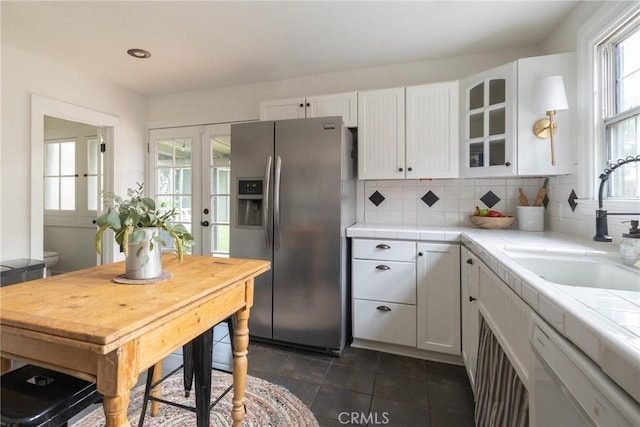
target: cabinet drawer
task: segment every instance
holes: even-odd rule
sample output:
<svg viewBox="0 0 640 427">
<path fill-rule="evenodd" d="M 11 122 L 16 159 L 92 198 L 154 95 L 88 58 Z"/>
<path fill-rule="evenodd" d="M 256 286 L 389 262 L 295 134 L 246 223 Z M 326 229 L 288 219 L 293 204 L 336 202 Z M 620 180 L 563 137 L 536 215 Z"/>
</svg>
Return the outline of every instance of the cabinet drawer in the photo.
<svg viewBox="0 0 640 427">
<path fill-rule="evenodd" d="M 364 339 L 413 347 L 416 347 L 416 310 L 415 306 L 376 301 L 368 301 L 355 299 L 353 310 L 353 334 L 354 338 Z"/>
<path fill-rule="evenodd" d="M 416 264 L 404 262 L 369 260 L 355 259 L 353 263 L 353 298 L 362 299 L 385 301 L 408 304 L 416 304 Z"/>
<path fill-rule="evenodd" d="M 380 260 L 398 261 L 415 262 L 416 258 L 416 253 L 415 242 L 372 239 L 353 239 L 353 258 Z"/>
</svg>

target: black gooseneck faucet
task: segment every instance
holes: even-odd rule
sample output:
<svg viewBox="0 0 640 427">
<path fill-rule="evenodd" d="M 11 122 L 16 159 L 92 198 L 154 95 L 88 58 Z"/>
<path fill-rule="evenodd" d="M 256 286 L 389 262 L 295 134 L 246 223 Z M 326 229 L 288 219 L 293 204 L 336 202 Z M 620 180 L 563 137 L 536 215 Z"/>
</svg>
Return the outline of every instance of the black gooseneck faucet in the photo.
<svg viewBox="0 0 640 427">
<path fill-rule="evenodd" d="M 619 159 L 614 163 L 610 164 L 599 177 L 601 181 L 600 182 L 598 197 L 598 208 L 596 212 L 596 233 L 593 239 L 594 241 L 607 242 L 611 242 L 612 238 L 608 234 L 607 215 L 640 215 L 640 213 L 619 213 L 607 212 L 607 210 L 603 208 L 603 192 L 605 183 L 616 169 L 627 163 L 636 162 L 640 161 L 640 154 L 634 157 L 630 155 L 624 159 Z"/>
</svg>

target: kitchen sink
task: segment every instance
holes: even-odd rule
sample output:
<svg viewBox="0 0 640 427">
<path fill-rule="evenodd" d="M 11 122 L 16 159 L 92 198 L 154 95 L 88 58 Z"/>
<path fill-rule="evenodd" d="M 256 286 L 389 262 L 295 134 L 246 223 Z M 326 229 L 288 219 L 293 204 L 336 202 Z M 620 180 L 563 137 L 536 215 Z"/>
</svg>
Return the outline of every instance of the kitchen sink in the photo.
<svg viewBox="0 0 640 427">
<path fill-rule="evenodd" d="M 509 257 L 526 269 L 550 282 L 563 285 L 630 291 L 640 292 L 640 270 L 620 264 L 595 256 L 584 255 L 580 256 L 558 253 L 540 254 L 527 251 L 519 251 L 503 250 Z"/>
</svg>

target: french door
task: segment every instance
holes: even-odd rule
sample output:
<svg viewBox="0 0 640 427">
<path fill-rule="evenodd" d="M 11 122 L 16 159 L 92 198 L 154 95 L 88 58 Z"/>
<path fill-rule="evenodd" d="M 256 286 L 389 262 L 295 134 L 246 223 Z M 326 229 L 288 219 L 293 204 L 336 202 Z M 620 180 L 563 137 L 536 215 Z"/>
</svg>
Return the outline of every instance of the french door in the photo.
<svg viewBox="0 0 640 427">
<path fill-rule="evenodd" d="M 193 234 L 195 243 L 190 253 L 204 255 L 228 256 L 229 252 L 230 166 L 230 124 L 223 124 L 151 130 L 149 134 L 149 162 L 146 192 L 159 203 L 163 203 L 167 209 L 175 208 L 178 214 L 176 222 L 181 223 Z"/>
</svg>

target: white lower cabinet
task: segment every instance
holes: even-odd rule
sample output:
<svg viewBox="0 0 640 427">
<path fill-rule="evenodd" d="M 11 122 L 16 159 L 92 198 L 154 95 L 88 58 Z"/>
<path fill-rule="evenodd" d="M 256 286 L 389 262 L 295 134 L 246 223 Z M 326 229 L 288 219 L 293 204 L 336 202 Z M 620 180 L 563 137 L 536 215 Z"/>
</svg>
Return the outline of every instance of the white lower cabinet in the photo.
<svg viewBox="0 0 640 427">
<path fill-rule="evenodd" d="M 423 350 L 454 356 L 460 354 L 460 254 L 458 245 L 391 240 L 363 239 L 353 239 L 352 272 L 353 320 L 353 341 L 365 340 L 370 348 L 389 349 L 389 345 L 401 346 L 407 350 L 406 354 L 420 355 Z M 401 349 L 395 348 L 391 350 L 403 353 Z"/>
<path fill-rule="evenodd" d="M 531 314 L 533 310 L 501 279 L 484 263 L 480 263 L 478 273 L 478 309 L 497 339 L 512 365 L 525 387 L 529 390 L 534 358 L 533 352 L 529 340 L 529 331 Z"/>
<path fill-rule="evenodd" d="M 476 390 L 475 383 L 475 375 L 477 364 L 477 356 L 479 340 L 479 314 L 477 298 L 478 298 L 478 279 L 479 259 L 464 246 L 461 249 L 460 267 L 461 287 L 461 319 L 462 323 L 461 328 L 462 330 L 461 353 L 470 382 L 475 395 Z"/>
<path fill-rule="evenodd" d="M 460 245 L 449 244 L 417 243 L 417 250 L 417 348 L 455 355 L 460 355 L 461 346 L 460 321 Z"/>
<path fill-rule="evenodd" d="M 354 314 L 353 330 L 354 336 L 363 339 L 388 343 L 393 344 L 415 347 L 416 343 L 416 305 L 397 304 L 388 302 L 355 299 L 353 307 Z"/>
<path fill-rule="evenodd" d="M 533 354 L 529 341 L 529 325 L 532 309 L 500 278 L 477 256 L 466 247 L 462 245 L 460 262 L 462 322 L 462 356 L 474 393 L 476 392 L 475 376 L 477 365 L 479 346 L 479 333 L 480 317 L 483 317 L 492 331 L 520 379 L 528 390 L 533 360 Z"/>
</svg>

